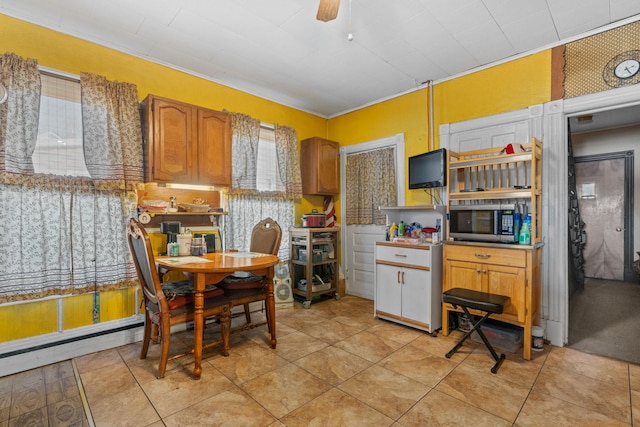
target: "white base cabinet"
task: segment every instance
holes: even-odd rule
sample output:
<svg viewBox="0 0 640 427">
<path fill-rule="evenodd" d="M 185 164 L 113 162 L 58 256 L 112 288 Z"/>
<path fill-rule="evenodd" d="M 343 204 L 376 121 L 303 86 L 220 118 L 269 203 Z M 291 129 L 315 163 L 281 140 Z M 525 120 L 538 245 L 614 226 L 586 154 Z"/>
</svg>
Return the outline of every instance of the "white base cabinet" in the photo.
<svg viewBox="0 0 640 427">
<path fill-rule="evenodd" d="M 381 242 L 376 242 L 375 253 L 376 274 L 375 279 L 375 293 L 374 308 L 376 317 L 392 321 L 433 333 L 441 328 L 442 259 L 442 245 L 421 244 L 413 245 L 403 243 Z"/>
</svg>

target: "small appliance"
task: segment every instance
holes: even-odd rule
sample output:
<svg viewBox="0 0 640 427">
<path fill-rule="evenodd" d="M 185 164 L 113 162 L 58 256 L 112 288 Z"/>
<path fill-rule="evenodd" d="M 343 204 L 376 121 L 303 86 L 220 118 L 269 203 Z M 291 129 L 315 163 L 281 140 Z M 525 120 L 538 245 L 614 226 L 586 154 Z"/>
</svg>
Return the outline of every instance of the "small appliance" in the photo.
<svg viewBox="0 0 640 427">
<path fill-rule="evenodd" d="M 311 213 L 302 215 L 302 223 L 303 227 L 321 227 L 319 228 L 325 227 L 325 222 L 326 218 L 324 213 L 318 213 L 317 209 L 313 209 Z"/>
<path fill-rule="evenodd" d="M 456 205 L 450 207 L 449 218 L 449 237 L 458 240 L 481 241 L 511 243 L 518 243 L 519 221 L 517 221 L 518 214 L 517 209 L 515 204 L 483 204 L 479 205 Z"/>
<path fill-rule="evenodd" d="M 177 221 L 166 221 L 160 223 L 160 232 L 167 236 L 167 244 L 172 243 L 178 243 L 178 236 L 181 230 L 181 222 Z M 159 255 L 166 255 L 166 253 L 162 253 Z"/>
</svg>

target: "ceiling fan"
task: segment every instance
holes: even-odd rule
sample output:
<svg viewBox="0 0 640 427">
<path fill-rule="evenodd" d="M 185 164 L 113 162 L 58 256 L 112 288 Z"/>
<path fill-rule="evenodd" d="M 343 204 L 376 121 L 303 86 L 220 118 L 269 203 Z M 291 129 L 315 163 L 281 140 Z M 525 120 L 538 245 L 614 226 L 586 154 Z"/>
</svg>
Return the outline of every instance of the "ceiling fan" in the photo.
<svg viewBox="0 0 640 427">
<path fill-rule="evenodd" d="M 317 14 L 316 18 L 321 21 L 326 22 L 336 19 L 340 3 L 340 0 L 320 0 Z"/>
</svg>

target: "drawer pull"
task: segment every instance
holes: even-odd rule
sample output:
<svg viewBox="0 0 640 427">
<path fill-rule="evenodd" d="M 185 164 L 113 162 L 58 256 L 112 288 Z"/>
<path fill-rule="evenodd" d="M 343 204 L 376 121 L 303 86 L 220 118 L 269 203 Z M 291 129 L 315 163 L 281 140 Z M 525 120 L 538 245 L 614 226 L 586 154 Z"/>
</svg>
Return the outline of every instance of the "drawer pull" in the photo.
<svg viewBox="0 0 640 427">
<path fill-rule="evenodd" d="M 475 257 L 482 259 L 488 259 L 492 256 L 490 254 L 486 254 L 474 253 Z"/>
<path fill-rule="evenodd" d="M 395 258 L 396 257 L 406 258 L 408 256 L 405 254 L 394 254 Z"/>
</svg>

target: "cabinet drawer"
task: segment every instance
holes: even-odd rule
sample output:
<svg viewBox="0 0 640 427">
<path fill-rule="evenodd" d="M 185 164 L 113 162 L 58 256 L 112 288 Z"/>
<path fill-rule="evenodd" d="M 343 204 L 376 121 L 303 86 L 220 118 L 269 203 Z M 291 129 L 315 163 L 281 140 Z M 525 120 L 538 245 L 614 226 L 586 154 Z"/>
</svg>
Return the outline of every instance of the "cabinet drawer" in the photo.
<svg viewBox="0 0 640 427">
<path fill-rule="evenodd" d="M 445 245 L 444 252 L 445 259 L 450 260 L 457 260 L 471 262 L 480 262 L 484 263 L 515 267 L 526 267 L 526 251 L 514 249 L 502 249 L 489 247 L 475 246 L 461 246 Z"/>
<path fill-rule="evenodd" d="M 431 252 L 429 247 L 419 248 L 414 247 L 410 248 L 399 246 L 392 246 L 380 245 L 376 244 L 376 262 L 380 262 L 419 267 L 431 267 Z"/>
</svg>

